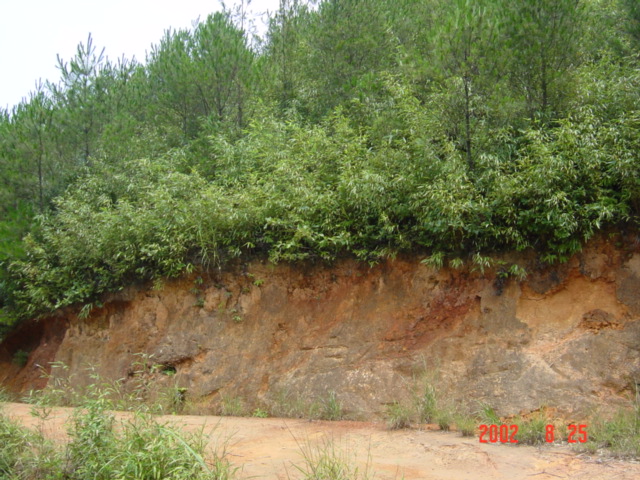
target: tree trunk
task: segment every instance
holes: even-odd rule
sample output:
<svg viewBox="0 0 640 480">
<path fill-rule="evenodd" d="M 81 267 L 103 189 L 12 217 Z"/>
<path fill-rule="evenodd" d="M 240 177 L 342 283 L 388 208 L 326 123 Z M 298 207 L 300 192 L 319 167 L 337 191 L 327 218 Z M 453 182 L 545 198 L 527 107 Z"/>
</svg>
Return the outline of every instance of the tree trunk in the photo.
<svg viewBox="0 0 640 480">
<path fill-rule="evenodd" d="M 474 169 L 474 164 L 472 154 L 472 147 L 470 117 L 471 119 L 470 100 L 470 85 L 469 87 L 470 80 L 466 76 L 463 80 L 464 85 L 465 97 L 465 145 L 467 162 L 469 171 L 472 172 Z"/>
</svg>

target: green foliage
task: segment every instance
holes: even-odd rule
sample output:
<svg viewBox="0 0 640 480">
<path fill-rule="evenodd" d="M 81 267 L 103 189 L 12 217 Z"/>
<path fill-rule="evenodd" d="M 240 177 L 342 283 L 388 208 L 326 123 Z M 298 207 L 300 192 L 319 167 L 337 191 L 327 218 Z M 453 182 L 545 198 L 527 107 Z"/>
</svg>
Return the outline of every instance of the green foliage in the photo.
<svg viewBox="0 0 640 480">
<path fill-rule="evenodd" d="M 220 415 L 225 416 L 241 416 L 245 415 L 246 411 L 243 399 L 237 396 L 223 396 L 221 400 L 220 407 Z"/>
<path fill-rule="evenodd" d="M 527 2 L 501 2 L 502 24 L 505 30 L 504 43 L 510 54 L 505 59 L 505 69 L 509 75 L 511 84 L 519 97 L 523 99 L 530 117 L 551 118 L 566 108 L 564 103 L 569 96 L 571 86 L 574 82 L 572 77 L 573 69 L 581 63 L 582 59 L 580 55 L 581 36 L 584 32 L 585 0 L 532 0 Z"/>
<path fill-rule="evenodd" d="M 153 47 L 148 63 L 149 84 L 157 100 L 151 107 L 168 122 L 177 122 L 186 138 L 195 138 L 205 123 L 243 125 L 246 100 L 246 90 L 251 87 L 253 55 L 244 32 L 233 24 L 230 13 L 226 11 L 209 15 L 205 21 L 197 23 L 192 32 L 185 30 L 167 30 L 159 45 Z"/>
<path fill-rule="evenodd" d="M 625 26 L 628 33 L 633 39 L 637 48 L 640 48 L 640 5 L 635 0 L 620 0 L 622 7 L 627 15 L 626 18 Z"/>
<path fill-rule="evenodd" d="M 308 442 L 299 446 L 302 458 L 301 464 L 293 464 L 293 466 L 302 476 L 301 478 L 305 480 L 366 480 L 373 477 L 370 472 L 368 462 L 364 469 L 360 469 L 354 465 L 352 453 L 343 449 L 332 440 L 325 439 L 321 444 L 313 445 Z"/>
<path fill-rule="evenodd" d="M 99 305 L 100 295 L 139 281 L 163 282 L 163 278 L 222 264 L 238 256 L 264 255 L 273 261 L 332 260 L 347 254 L 370 264 L 404 251 L 422 251 L 433 268 L 464 266 L 482 272 L 492 268 L 492 251 L 535 249 L 544 262 L 565 261 L 598 231 L 613 226 L 636 226 L 640 211 L 639 100 L 636 3 L 624 0 L 506 2 L 501 0 L 457 1 L 326 0 L 312 8 L 303 0 L 283 0 L 262 43 L 253 41 L 243 8 L 237 15 L 228 10 L 211 15 L 188 30 L 168 30 L 142 65 L 122 59 L 113 63 L 88 39 L 68 63 L 59 58 L 61 82 L 41 84 L 28 100 L 0 115 L 0 236 L 0 322 L 5 325 L 70 304 Z M 520 278 L 524 273 L 516 269 L 507 273 Z"/>
<path fill-rule="evenodd" d="M 419 421 L 426 423 L 431 423 L 436 420 L 438 413 L 438 401 L 436 389 L 432 384 L 427 382 L 423 387 L 423 391 L 418 393 L 415 397 L 416 408 Z"/>
<path fill-rule="evenodd" d="M 453 420 L 455 424 L 457 431 L 460 432 L 463 437 L 471 437 L 475 436 L 476 430 L 478 425 L 477 420 L 474 416 L 466 414 L 458 413 L 454 415 Z"/>
<path fill-rule="evenodd" d="M 529 445 L 541 445 L 546 443 L 546 428 L 550 423 L 544 414 L 539 412 L 534 414 L 529 418 L 516 417 L 511 423 L 518 426 L 516 437 L 518 443 Z"/>
<path fill-rule="evenodd" d="M 257 408 L 252 412 L 252 416 L 258 418 L 268 418 L 269 416 L 269 412 L 261 408 Z"/>
<path fill-rule="evenodd" d="M 22 350 L 18 350 L 13 354 L 12 361 L 13 363 L 21 367 L 24 367 L 27 363 L 29 355 L 29 352 Z"/>
<path fill-rule="evenodd" d="M 331 391 L 323 401 L 322 404 L 322 408 L 320 416 L 321 419 L 333 421 L 343 419 L 343 411 L 341 402 L 339 401 L 335 392 Z"/>
<path fill-rule="evenodd" d="M 192 434 L 181 432 L 177 426 L 164 423 L 150 415 L 149 411 L 162 411 L 162 406 L 147 405 L 137 398 L 129 404 L 134 414 L 118 419 L 111 410 L 124 406 L 119 400 L 122 384 L 105 381 L 90 369 L 92 383 L 82 390 L 77 388 L 73 379 L 63 374 L 69 369 L 59 362 L 52 367 L 59 372 L 49 376 L 47 390 L 31 396 L 33 416 L 39 419 L 36 433 L 17 426 L 4 415 L 0 415 L 0 477 L 7 478 L 49 479 L 53 478 L 82 479 L 90 478 L 97 479 L 129 478 L 134 479 L 210 479 L 227 480 L 234 477 L 235 471 L 225 458 L 225 451 L 209 451 L 207 445 L 213 432 L 205 434 L 204 430 Z M 44 438 L 46 422 L 51 417 L 54 405 L 65 403 L 76 405 L 68 429 L 69 442 L 55 443 Z M 147 364 L 148 357 L 141 356 L 141 362 Z"/>
<path fill-rule="evenodd" d="M 408 428 L 411 426 L 411 420 L 412 412 L 410 408 L 398 402 L 395 402 L 388 405 L 386 409 L 387 424 L 390 430 L 394 430 Z"/>
<path fill-rule="evenodd" d="M 0 417 L 0 478 L 11 478 L 20 462 L 22 456 L 28 449 L 34 435 L 25 428 L 18 425 L 12 420 L 5 415 L 3 413 Z"/>
<path fill-rule="evenodd" d="M 209 479 L 226 480 L 232 478 L 235 471 L 224 458 L 224 453 L 214 453 L 212 461 L 205 461 L 207 439 L 203 432 L 196 434 L 184 434 L 173 426 L 159 423 L 147 414 L 138 412 L 128 420 L 118 421 L 98 402 L 92 400 L 85 404 L 84 408 L 75 410 L 69 432 L 69 444 L 55 445 L 45 439 L 41 431 L 33 433 L 16 425 L 5 416 L 0 415 L 0 436 L 2 443 L 0 450 L 0 474 L 4 478 L 48 479 L 53 478 L 82 479 L 90 478 L 97 479 L 127 478 L 134 479 Z"/>
<path fill-rule="evenodd" d="M 593 453 L 604 450 L 614 456 L 634 458 L 640 457 L 640 397 L 636 391 L 636 397 L 630 408 L 620 408 L 609 418 L 598 415 L 589 423 L 588 432 L 588 442 L 584 444 L 579 444 L 577 448 Z"/>
</svg>

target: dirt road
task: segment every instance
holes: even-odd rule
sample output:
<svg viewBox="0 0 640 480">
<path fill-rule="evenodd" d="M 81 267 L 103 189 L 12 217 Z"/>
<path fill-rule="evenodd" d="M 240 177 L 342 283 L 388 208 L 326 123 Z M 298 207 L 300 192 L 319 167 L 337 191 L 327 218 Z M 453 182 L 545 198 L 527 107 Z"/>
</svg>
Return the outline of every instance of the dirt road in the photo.
<svg viewBox="0 0 640 480">
<path fill-rule="evenodd" d="M 504 446 L 479 443 L 477 438 L 463 438 L 457 434 L 419 430 L 388 431 L 383 424 L 351 422 L 325 422 L 270 418 L 264 419 L 250 418 L 200 416 L 165 416 L 161 420 L 177 424 L 188 431 L 199 430 L 212 431 L 211 447 L 226 443 L 228 456 L 231 463 L 241 468 L 239 479 L 300 479 L 302 474 L 293 466 L 303 464 L 302 449 L 330 444 L 345 458 L 357 465 L 362 470 L 367 468 L 373 478 L 381 480 L 487 480 L 491 479 L 526 480 L 582 479 L 587 480 L 640 480 L 640 463 L 577 455 L 565 446 L 547 446 L 540 448 L 521 446 Z M 65 422 L 71 414 L 71 409 L 58 408 L 42 427 L 45 434 L 62 439 L 66 430 Z M 7 404 L 3 412 L 32 428 L 41 421 L 30 416 L 30 406 L 22 404 Z"/>
</svg>

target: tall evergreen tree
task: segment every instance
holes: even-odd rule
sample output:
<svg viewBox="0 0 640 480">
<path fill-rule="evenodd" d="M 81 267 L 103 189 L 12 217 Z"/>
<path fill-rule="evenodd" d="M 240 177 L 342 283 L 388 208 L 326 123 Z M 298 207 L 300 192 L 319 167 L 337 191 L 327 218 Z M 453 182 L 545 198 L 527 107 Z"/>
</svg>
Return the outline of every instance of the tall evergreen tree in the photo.
<svg viewBox="0 0 640 480">
<path fill-rule="evenodd" d="M 395 60 L 395 47 L 387 19 L 385 2 L 378 0 L 326 0 L 320 4 L 318 10 L 313 14 L 305 31 L 306 35 L 303 41 L 308 51 L 304 58 L 305 62 L 304 71 L 309 99 L 316 116 L 321 117 L 333 108 L 364 91 L 374 89 L 378 81 L 377 73 L 390 69 Z"/>
<path fill-rule="evenodd" d="M 76 56 L 67 63 L 58 56 L 58 65 L 61 75 L 61 84 L 52 86 L 53 95 L 59 107 L 59 121 L 66 134 L 70 136 L 75 148 L 75 153 L 84 164 L 88 164 L 95 148 L 100 132 L 107 120 L 106 109 L 108 102 L 107 98 L 109 85 L 108 76 L 103 75 L 103 71 L 107 65 L 104 48 L 98 52 L 90 33 L 86 43 L 80 43 L 77 48 Z"/>
<path fill-rule="evenodd" d="M 268 70 L 272 74 L 271 84 L 276 98 L 281 108 L 286 109 L 290 107 L 298 96 L 302 83 L 301 78 L 302 56 L 304 52 L 304 47 L 301 41 L 303 33 L 301 30 L 305 21 L 309 17 L 306 3 L 301 0 L 279 0 L 279 6 L 270 19 L 267 42 L 266 54 L 270 64 Z"/>
<path fill-rule="evenodd" d="M 167 31 L 159 45 L 154 47 L 148 60 L 148 70 L 153 101 L 168 122 L 177 120 L 186 138 L 197 137 L 203 119 L 239 126 L 243 125 L 245 106 L 251 85 L 254 54 L 249 48 L 245 33 L 233 24 L 230 12 L 226 11 L 209 15 L 205 21 L 196 24 L 193 33 L 187 30 Z"/>
<path fill-rule="evenodd" d="M 532 118 L 541 115 L 546 117 L 559 113 L 567 96 L 570 85 L 569 75 L 574 68 L 580 64 L 580 40 L 583 27 L 584 0 L 540 0 L 514 1 L 504 0 L 501 5 L 503 16 L 505 51 L 510 76 L 513 88 L 525 99 L 528 115 Z"/>
<path fill-rule="evenodd" d="M 244 116 L 247 94 L 251 89 L 254 55 L 250 49 L 244 29 L 235 26 L 228 11 L 216 13 L 207 17 L 206 21 L 198 24 L 193 34 L 192 53 L 194 64 L 194 78 L 203 114 L 206 118 L 213 116 L 217 122 L 231 122 L 240 127 L 244 124 Z"/>
<path fill-rule="evenodd" d="M 436 78 L 440 77 L 445 89 L 452 89 L 447 97 L 453 101 L 447 106 L 452 112 L 455 121 L 462 123 L 463 149 L 469 170 L 474 170 L 475 164 L 474 144 L 473 140 L 476 121 L 485 90 L 491 87 L 490 80 L 494 69 L 498 53 L 495 49 L 498 28 L 494 1 L 488 0 L 471 1 L 467 0 L 442 1 L 439 11 L 442 17 L 441 21 L 434 31 L 434 47 L 438 53 L 438 62 L 435 72 Z"/>
</svg>

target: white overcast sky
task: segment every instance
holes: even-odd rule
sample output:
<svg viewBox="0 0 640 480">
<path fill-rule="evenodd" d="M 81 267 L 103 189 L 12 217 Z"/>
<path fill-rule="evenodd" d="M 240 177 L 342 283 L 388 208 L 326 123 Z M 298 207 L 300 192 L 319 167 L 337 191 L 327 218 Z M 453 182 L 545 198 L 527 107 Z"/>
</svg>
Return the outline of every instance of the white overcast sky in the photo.
<svg viewBox="0 0 640 480">
<path fill-rule="evenodd" d="M 152 44 L 158 44 L 166 28 L 190 28 L 193 21 L 199 17 L 203 19 L 210 13 L 220 9 L 219 0 L 0 0 L 0 108 L 12 108 L 31 92 L 39 79 L 56 82 L 60 79 L 56 60 L 58 53 L 66 62 L 73 57 L 80 42 L 85 42 L 91 32 L 94 45 L 99 49 L 105 48 L 105 55 L 114 60 L 122 56 L 143 61 Z M 278 0 L 253 0 L 250 8 L 255 12 L 274 11 L 278 5 Z M 226 0 L 227 7 L 233 5 L 235 0 Z"/>
</svg>

